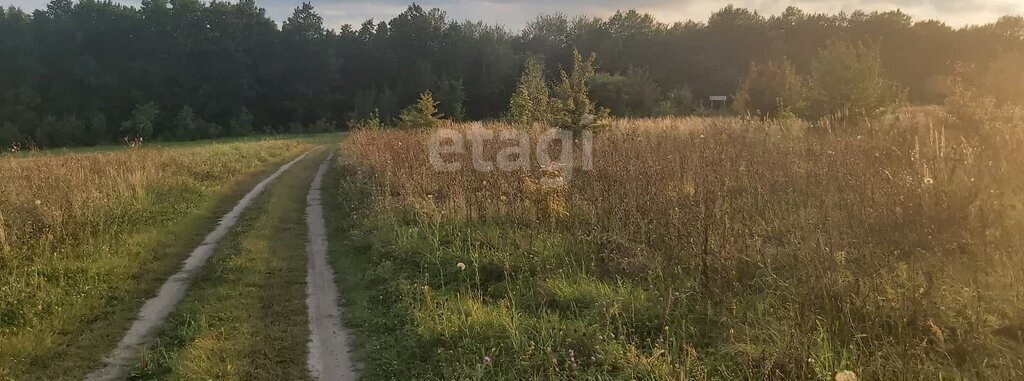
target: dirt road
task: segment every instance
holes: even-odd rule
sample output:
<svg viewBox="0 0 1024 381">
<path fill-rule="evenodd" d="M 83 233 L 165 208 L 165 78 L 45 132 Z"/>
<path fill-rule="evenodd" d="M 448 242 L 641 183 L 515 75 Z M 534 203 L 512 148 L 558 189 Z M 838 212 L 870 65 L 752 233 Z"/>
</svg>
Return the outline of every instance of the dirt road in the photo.
<svg viewBox="0 0 1024 381">
<path fill-rule="evenodd" d="M 271 184 L 294 165 L 308 156 L 307 152 L 281 167 L 249 191 L 188 256 L 179 272 L 168 278 L 156 295 L 145 303 L 135 321 L 112 352 L 104 359 L 99 369 L 86 376 L 85 380 L 119 380 L 127 378 L 129 370 L 138 363 L 141 355 L 152 342 L 155 334 L 175 327 L 161 328 L 172 313 L 176 316 L 183 312 L 174 312 L 181 301 L 196 292 L 203 294 L 209 286 L 210 274 L 204 275 L 198 290 L 188 291 L 198 274 L 214 270 L 203 268 L 215 251 L 229 250 L 235 256 L 241 255 L 250 258 L 252 254 L 227 248 L 217 248 L 219 242 L 232 233 L 244 212 L 250 219 L 265 212 L 262 205 L 267 202 L 283 205 L 274 200 L 306 190 L 302 184 L 309 184 L 306 200 L 305 221 L 307 237 L 305 258 L 291 256 L 294 250 L 282 251 L 298 261 L 306 260 L 306 287 L 309 336 L 307 353 L 294 350 L 289 351 L 288 356 L 303 356 L 308 364 L 309 377 L 316 380 L 353 380 L 357 377 L 349 355 L 347 336 L 341 324 L 337 290 L 333 273 L 327 259 L 327 238 L 321 203 L 321 185 L 324 173 L 329 169 L 330 157 L 322 162 L 314 175 L 307 169 L 285 176 L 288 181 L 274 186 L 273 198 L 259 197 Z M 294 316 L 301 313 L 300 309 L 271 302 L 263 307 L 271 309 L 273 313 Z M 245 210 L 258 199 L 261 206 L 250 212 Z M 283 230 L 276 234 L 294 237 L 294 233 Z M 301 203 L 293 206 L 294 213 L 301 213 Z M 287 325 L 300 327 L 302 318 Z M 284 276 L 284 274 L 266 273 L 267 277 Z M 309 162 L 298 167 L 312 169 Z M 148 376 L 159 379 L 165 376 L 158 374 Z M 274 242 L 274 238 L 264 238 L 270 242 Z M 303 224 L 301 218 L 294 223 Z"/>
<path fill-rule="evenodd" d="M 329 166 L 332 155 L 321 164 L 313 180 L 307 197 L 306 218 L 308 233 L 307 251 L 309 259 L 307 270 L 307 300 L 310 334 L 308 365 L 313 379 L 325 381 L 348 381 L 357 379 L 349 353 L 348 337 L 341 323 L 337 287 L 334 280 L 334 274 L 327 259 L 328 244 L 321 200 L 321 185 L 323 176 Z"/>
</svg>

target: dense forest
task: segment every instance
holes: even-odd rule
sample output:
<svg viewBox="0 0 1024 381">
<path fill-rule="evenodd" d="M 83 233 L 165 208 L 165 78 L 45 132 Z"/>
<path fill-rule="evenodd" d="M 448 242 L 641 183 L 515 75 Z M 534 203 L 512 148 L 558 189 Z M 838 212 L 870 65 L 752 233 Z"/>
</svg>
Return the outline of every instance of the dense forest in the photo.
<svg viewBox="0 0 1024 381">
<path fill-rule="evenodd" d="M 757 62 L 783 62 L 784 71 L 806 76 L 820 51 L 834 40 L 853 41 L 876 52 L 882 73 L 903 89 L 903 99 L 912 104 L 940 104 L 946 95 L 945 80 L 962 67 L 994 67 L 1004 55 L 1024 53 L 1024 17 L 1005 17 L 992 24 L 956 29 L 937 21 L 916 21 L 900 11 L 830 15 L 806 13 L 794 7 L 770 18 L 732 5 L 715 13 L 705 22 L 664 23 L 637 11 L 622 11 L 606 19 L 540 15 L 519 32 L 477 22 L 449 20 L 444 11 L 412 5 L 390 21 L 369 20 L 357 27 L 328 28 L 310 4 L 304 4 L 279 26 L 253 1 L 145 0 L 139 8 L 92 0 L 54 0 L 43 10 L 0 9 L 0 144 L 44 147 L 111 143 L 132 135 L 144 139 L 180 140 L 279 132 L 314 132 L 343 129 L 355 120 L 378 114 L 384 121 L 395 117 L 424 90 L 431 90 L 442 113 L 453 119 L 484 119 L 504 117 L 526 62 L 538 62 L 549 78 L 573 62 L 573 49 L 587 56 L 596 54 L 596 73 L 589 81 L 594 99 L 620 116 L 683 115 L 703 109 L 708 95 L 732 95 L 738 92 Z"/>
</svg>

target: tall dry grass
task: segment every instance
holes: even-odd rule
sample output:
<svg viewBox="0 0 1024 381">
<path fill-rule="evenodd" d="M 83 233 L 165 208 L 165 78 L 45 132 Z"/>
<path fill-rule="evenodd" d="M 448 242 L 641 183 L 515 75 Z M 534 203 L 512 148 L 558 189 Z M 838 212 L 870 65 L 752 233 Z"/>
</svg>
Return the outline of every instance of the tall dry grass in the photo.
<svg viewBox="0 0 1024 381">
<path fill-rule="evenodd" d="M 505 360 L 486 366 L 493 376 L 520 378 L 598 378 L 606 376 L 664 379 L 743 378 L 831 379 L 840 371 L 854 371 L 868 379 L 1013 378 L 1024 376 L 1024 346 L 1018 332 L 1024 321 L 1024 255 L 1021 251 L 1024 228 L 1024 125 L 1002 126 L 998 135 L 974 141 L 958 133 L 951 119 L 939 113 L 909 113 L 855 126 L 809 127 L 806 123 L 714 118 L 618 120 L 595 136 L 592 171 L 577 171 L 563 187 L 537 187 L 540 180 L 558 169 L 537 167 L 517 172 L 437 171 L 429 164 L 425 148 L 430 132 L 366 131 L 353 133 L 340 149 L 347 174 L 341 194 L 363 200 L 362 223 L 376 231 L 361 236 L 380 272 L 404 280 L 388 282 L 408 307 L 418 352 L 436 352 L 411 365 L 390 364 L 398 369 L 457 377 L 478 362 L 474 353 L 490 353 Z M 494 142 L 485 151 L 490 158 L 509 143 Z M 468 276 L 455 269 L 454 262 L 469 263 Z"/>
<path fill-rule="evenodd" d="M 53 155 L 0 155 L 0 280 L 0 368 L 0 379 L 25 379 L 39 376 L 48 367 L 64 370 L 67 377 L 87 369 L 106 349 L 98 337 L 94 349 L 81 349 L 86 332 L 99 332 L 107 342 L 125 328 L 109 321 L 114 314 L 119 318 L 131 315 L 130 310 L 150 289 L 149 271 L 171 271 L 189 250 L 180 247 L 195 233 L 184 225 L 193 223 L 198 230 L 211 228 L 200 221 L 214 218 L 216 198 L 226 196 L 231 186 L 270 163 L 280 161 L 310 147 L 307 143 L 285 140 L 206 145 L 189 148 L 144 148 L 104 153 Z M 189 235 L 169 238 L 166 234 Z"/>
</svg>

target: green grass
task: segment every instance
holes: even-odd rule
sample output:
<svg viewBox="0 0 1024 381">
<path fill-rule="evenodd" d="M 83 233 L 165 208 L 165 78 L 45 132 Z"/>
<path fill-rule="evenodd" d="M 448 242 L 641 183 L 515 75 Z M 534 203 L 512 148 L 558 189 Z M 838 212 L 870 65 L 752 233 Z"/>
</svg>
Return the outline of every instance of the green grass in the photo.
<svg viewBox="0 0 1024 381">
<path fill-rule="evenodd" d="M 946 144 L 938 127 L 898 120 L 855 134 L 800 131 L 791 125 L 737 119 L 625 121 L 596 135 L 593 172 L 576 172 L 564 187 L 544 188 L 534 185 L 547 171 L 501 172 L 432 170 L 425 153 L 409 147 L 421 147 L 430 134 L 389 131 L 359 131 L 342 143 L 339 159 L 325 194 L 335 266 L 345 302 L 345 320 L 357 335 L 356 348 L 366 380 L 414 379 L 679 380 L 787 379 L 832 380 L 850 370 L 863 379 L 949 380 L 1018 379 L 1024 374 L 1024 283 L 1021 279 L 1024 178 L 1016 169 L 1024 156 L 1021 125 L 1004 126 L 999 137 L 983 144 L 965 139 Z"/>
<path fill-rule="evenodd" d="M 168 148 L 172 149 L 191 148 L 220 144 L 229 144 L 275 140 L 289 140 L 311 144 L 326 143 L 337 141 L 344 133 L 336 133 L 256 135 L 241 137 L 230 137 L 214 139 L 186 141 L 160 141 L 144 143 L 145 148 Z M 129 148 L 124 144 L 106 144 L 97 146 L 85 147 L 55 148 L 37 150 L 25 150 L 13 153 L 0 150 L 0 156 L 28 157 L 35 156 L 53 156 L 77 154 L 104 153 L 111 153 L 123 151 Z"/>
<path fill-rule="evenodd" d="M 41 235 L 19 223 L 35 221 L 51 222 L 50 218 L 20 206 L 18 195 L 0 194 L 0 206 L 15 207 L 5 211 L 11 253 L 0 262 L 0 271 L 6 280 L 0 291 L 0 380 L 29 380 L 76 379 L 97 367 L 101 358 L 111 351 L 136 316 L 140 307 L 168 277 L 179 269 L 183 259 L 252 186 L 283 163 L 310 147 L 301 143 L 262 145 L 235 143 L 198 145 L 179 161 L 189 163 L 160 168 L 151 181 L 143 183 L 141 193 L 130 196 L 116 195 L 112 202 L 92 206 L 86 197 L 76 205 L 89 205 L 81 220 L 65 218 L 60 224 L 49 225 L 50 233 Z M 62 208 L 60 200 L 100 191 L 86 187 L 77 187 L 63 179 L 69 193 L 42 199 L 44 208 Z M 131 158 L 122 159 L 116 154 L 96 161 L 97 166 L 110 162 L 157 159 L 164 160 L 164 153 L 133 153 Z M 78 158 L 52 158 L 61 162 L 50 164 L 48 158 L 38 158 L 30 164 L 44 172 L 51 165 L 77 164 Z M 115 187 L 121 179 L 134 179 L 111 167 L 98 169 L 111 171 Z M 33 197 L 43 198 L 42 194 L 56 189 L 38 189 Z M 7 158 L 11 165 L 18 166 L 20 158 Z M 323 139 L 337 141 L 337 135 Z M 25 180 L 18 177 L 12 185 Z"/>
<path fill-rule="evenodd" d="M 147 352 L 131 378 L 137 380 L 299 380 L 308 378 L 306 360 L 309 333 L 305 301 L 306 251 L 306 227 L 304 217 L 306 198 L 312 176 L 327 153 L 323 149 L 297 163 L 277 180 L 245 213 L 234 231 L 221 243 L 152 347 Z"/>
</svg>

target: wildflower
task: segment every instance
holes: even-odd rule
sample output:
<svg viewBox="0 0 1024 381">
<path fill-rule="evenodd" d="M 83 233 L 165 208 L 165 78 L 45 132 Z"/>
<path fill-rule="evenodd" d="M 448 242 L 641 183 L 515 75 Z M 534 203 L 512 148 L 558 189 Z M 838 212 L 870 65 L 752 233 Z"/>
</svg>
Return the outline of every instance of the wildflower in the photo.
<svg viewBox="0 0 1024 381">
<path fill-rule="evenodd" d="M 486 365 L 490 365 L 492 360 L 491 359 L 489 356 L 484 356 L 483 359 L 484 364 Z"/>
<path fill-rule="evenodd" d="M 858 381 L 857 375 L 854 372 L 850 371 L 839 371 L 835 376 L 835 381 Z"/>
<path fill-rule="evenodd" d="M 466 267 L 466 265 L 462 262 L 458 262 L 456 266 L 460 271 L 464 271 Z"/>
</svg>

